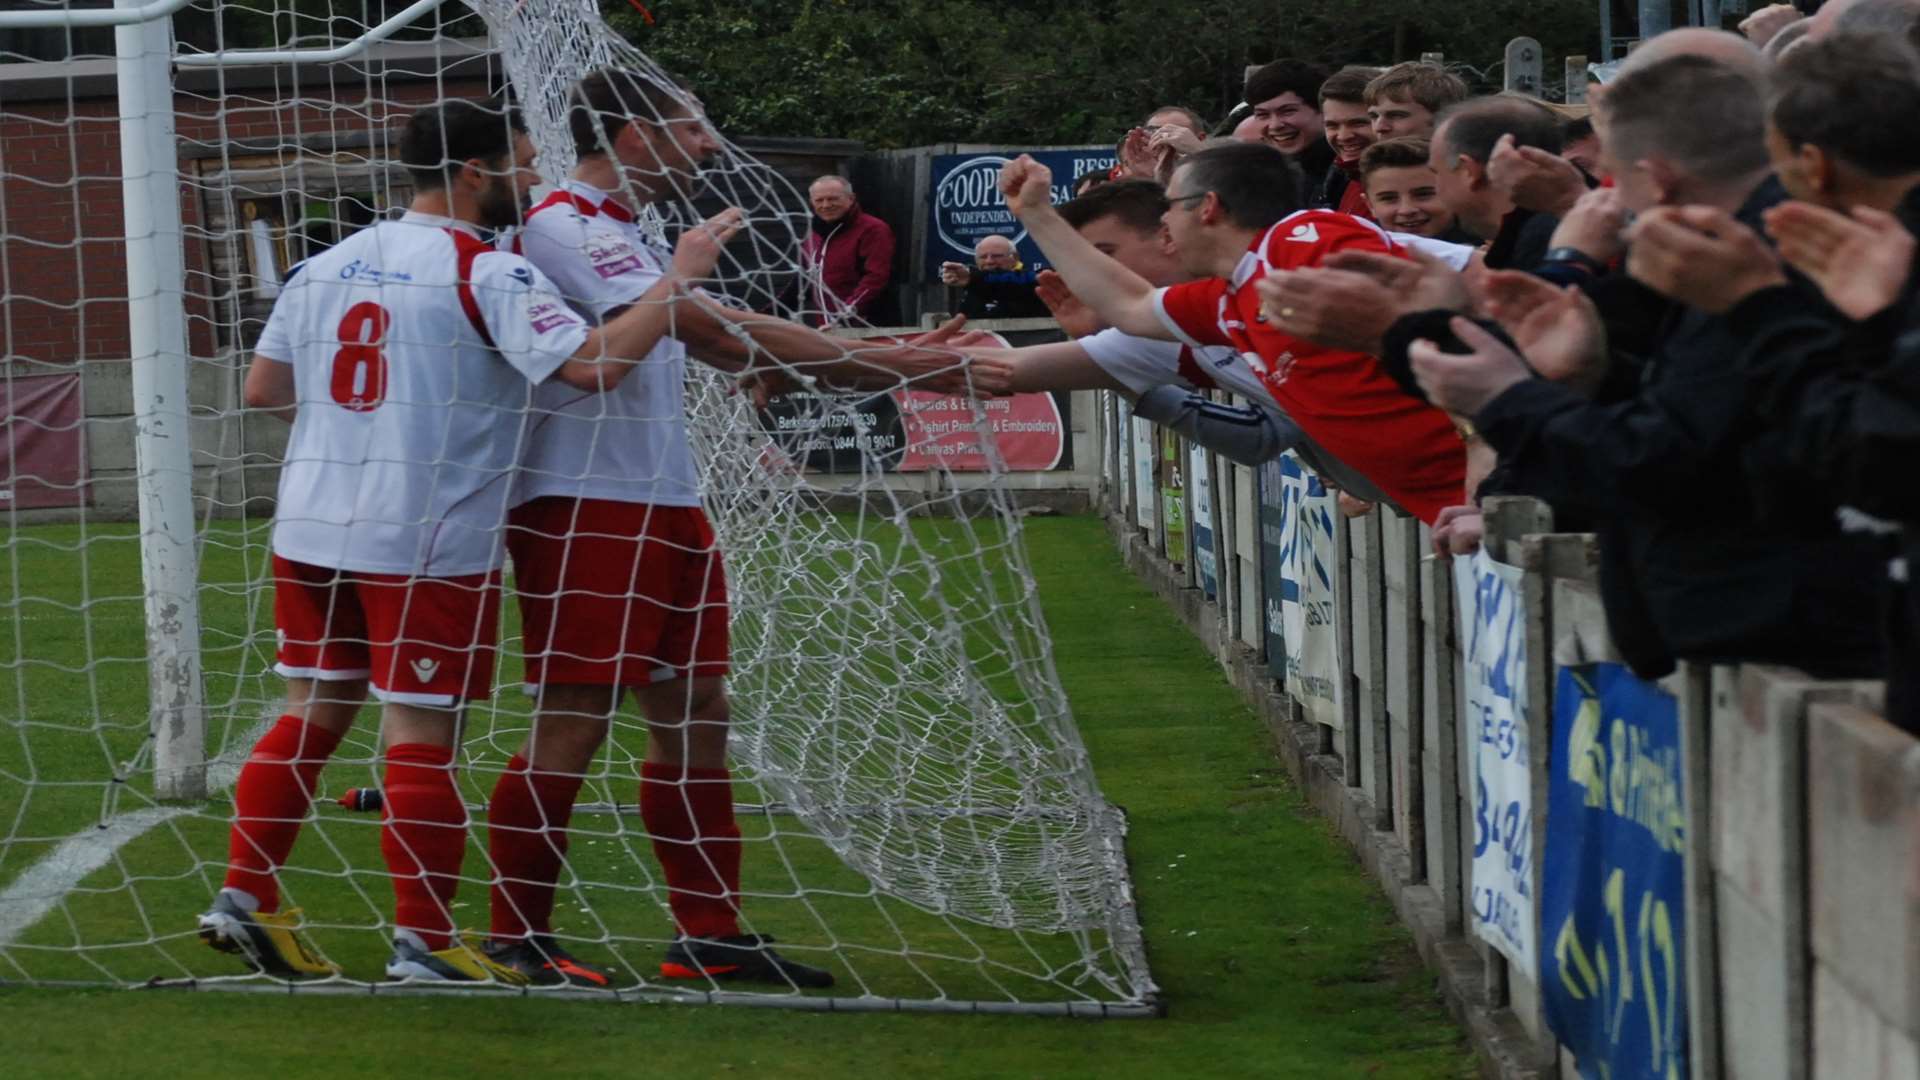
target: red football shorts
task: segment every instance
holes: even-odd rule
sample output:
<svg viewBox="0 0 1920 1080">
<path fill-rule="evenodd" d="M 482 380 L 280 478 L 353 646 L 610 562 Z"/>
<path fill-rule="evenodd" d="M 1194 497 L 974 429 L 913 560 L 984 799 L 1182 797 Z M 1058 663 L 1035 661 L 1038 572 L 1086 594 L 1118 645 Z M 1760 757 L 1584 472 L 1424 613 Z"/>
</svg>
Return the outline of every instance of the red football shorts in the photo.
<svg viewBox="0 0 1920 1080">
<path fill-rule="evenodd" d="M 508 538 L 524 632 L 527 686 L 553 684 L 637 687 L 691 677 L 721 677 L 729 671 L 729 616 L 723 560 L 703 509 L 547 496 L 519 506 L 510 513 Z"/>
<path fill-rule="evenodd" d="M 497 649 L 501 572 L 432 578 L 335 570 L 273 556 L 275 587 L 274 613 L 278 639 L 276 671 L 287 677 L 325 680 L 370 679 L 376 697 L 386 701 L 432 707 L 452 707 L 467 699 L 486 699 L 490 694 Z"/>
</svg>

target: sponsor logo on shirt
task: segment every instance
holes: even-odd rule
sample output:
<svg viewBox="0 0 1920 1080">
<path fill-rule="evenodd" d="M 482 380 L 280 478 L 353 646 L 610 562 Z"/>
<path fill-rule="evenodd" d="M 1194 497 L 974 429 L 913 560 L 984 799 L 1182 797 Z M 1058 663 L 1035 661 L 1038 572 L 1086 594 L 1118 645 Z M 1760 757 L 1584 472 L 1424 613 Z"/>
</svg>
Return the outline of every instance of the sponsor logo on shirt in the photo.
<svg viewBox="0 0 1920 1080">
<path fill-rule="evenodd" d="M 534 282 L 530 268 L 523 266 L 519 266 L 509 271 L 509 276 L 523 285 L 530 288 Z"/>
<path fill-rule="evenodd" d="M 1289 242 L 1312 243 L 1317 243 L 1320 238 L 1315 225 L 1310 222 L 1294 227 L 1290 232 L 1287 238 Z"/>
<path fill-rule="evenodd" d="M 1271 383 L 1277 385 L 1286 381 L 1296 360 L 1295 356 L 1289 351 L 1285 351 L 1275 360 L 1270 378 Z"/>
<path fill-rule="evenodd" d="M 340 280 L 393 281 L 411 282 L 414 278 L 409 273 L 402 271 L 386 271 L 357 259 L 346 264 L 339 272 Z"/>
<path fill-rule="evenodd" d="M 558 327 L 579 324 L 580 320 L 565 306 L 548 301 L 539 301 L 530 306 L 528 313 L 534 333 L 546 333 Z"/>
<path fill-rule="evenodd" d="M 610 279 L 634 271 L 644 269 L 646 264 L 630 244 L 623 241 L 612 243 L 592 243 L 587 246 L 586 253 L 595 272 L 604 279 Z"/>
</svg>

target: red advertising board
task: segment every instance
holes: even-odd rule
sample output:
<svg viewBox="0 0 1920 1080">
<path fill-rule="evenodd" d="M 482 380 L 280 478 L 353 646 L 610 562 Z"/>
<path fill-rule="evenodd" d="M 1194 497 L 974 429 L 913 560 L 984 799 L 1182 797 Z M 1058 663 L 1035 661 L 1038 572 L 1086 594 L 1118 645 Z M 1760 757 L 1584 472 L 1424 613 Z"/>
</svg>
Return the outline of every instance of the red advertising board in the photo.
<svg viewBox="0 0 1920 1080">
<path fill-rule="evenodd" d="M 761 416 L 762 428 L 775 439 L 768 460 L 802 463 L 809 472 L 850 473 L 874 469 L 903 472 L 985 472 L 994 469 L 986 444 L 991 441 L 1006 472 L 1046 471 L 1071 466 L 1069 400 L 1064 394 L 1032 393 L 980 400 L 916 390 L 895 390 L 855 401 L 804 394 L 785 395 Z M 899 339 L 868 338 L 862 344 L 878 344 Z M 1009 347 L 1004 337 L 990 335 L 995 345 Z"/>
<path fill-rule="evenodd" d="M 87 498 L 80 373 L 68 373 L 0 378 L 0 509 L 83 506 Z"/>
</svg>

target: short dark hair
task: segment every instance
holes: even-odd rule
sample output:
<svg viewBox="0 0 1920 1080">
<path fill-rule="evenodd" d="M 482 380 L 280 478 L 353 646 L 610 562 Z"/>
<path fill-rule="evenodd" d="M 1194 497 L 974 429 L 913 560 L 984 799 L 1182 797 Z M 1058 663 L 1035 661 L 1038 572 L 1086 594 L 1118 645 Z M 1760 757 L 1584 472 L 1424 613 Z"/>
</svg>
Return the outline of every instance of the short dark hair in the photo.
<svg viewBox="0 0 1920 1080">
<path fill-rule="evenodd" d="M 1343 68 L 1330 76 L 1323 82 L 1318 92 L 1318 101 L 1324 112 L 1324 104 L 1329 101 L 1338 101 L 1349 104 L 1366 105 L 1366 91 L 1370 82 L 1381 74 L 1381 69 L 1356 65 Z"/>
<path fill-rule="evenodd" d="M 400 161 L 412 177 L 416 191 L 438 191 L 450 186 L 451 175 L 469 161 L 478 160 L 506 172 L 505 160 L 513 155 L 516 136 L 526 130 L 518 112 L 514 108 L 462 99 L 451 99 L 419 109 L 409 119 L 400 138 Z"/>
<path fill-rule="evenodd" d="M 1588 117 L 1576 117 L 1565 121 L 1562 128 L 1562 138 L 1563 148 L 1596 135 L 1592 119 Z"/>
<path fill-rule="evenodd" d="M 1426 167 L 1430 164 L 1430 141 L 1425 138 L 1409 136 L 1378 141 L 1367 148 L 1359 159 L 1358 168 L 1362 183 L 1376 170 L 1391 168 Z"/>
<path fill-rule="evenodd" d="M 1382 98 L 1406 99 L 1421 105 L 1436 114 L 1445 108 L 1467 99 L 1470 91 L 1465 81 L 1438 65 L 1422 61 L 1409 61 L 1394 65 L 1374 78 L 1364 90 L 1364 103 L 1376 106 Z"/>
<path fill-rule="evenodd" d="M 1264 143 L 1229 142 L 1208 146 L 1185 158 L 1175 171 L 1187 177 L 1188 194 L 1212 192 L 1218 195 L 1229 221 L 1243 228 L 1264 229 L 1303 207 L 1297 168 L 1280 150 Z"/>
<path fill-rule="evenodd" d="M 1094 169 L 1082 174 L 1074 180 L 1072 187 L 1077 197 L 1101 186 L 1114 182 L 1112 178 L 1106 170 Z"/>
<path fill-rule="evenodd" d="M 1767 167 L 1764 106 L 1751 73 L 1710 58 L 1694 55 L 1678 55 L 1623 74 L 1610 83 L 1603 103 L 1608 127 L 1605 136 L 1609 155 L 1627 163 L 1657 153 L 1704 181 L 1734 180 Z"/>
<path fill-rule="evenodd" d="M 1774 126 L 1792 146 L 1813 144 L 1837 158 L 1872 175 L 1886 178 L 1920 171 L 1920 140 L 1890 117 L 1920 117 L 1920 61 L 1903 41 L 1878 35 L 1846 34 L 1803 43 L 1785 55 L 1774 72 L 1771 114 Z"/>
<path fill-rule="evenodd" d="M 1319 89 L 1329 76 L 1323 67 L 1292 59 L 1283 59 L 1268 63 L 1249 73 L 1245 81 L 1244 95 L 1247 102 L 1255 105 L 1289 92 L 1295 93 L 1304 104 L 1317 109 Z"/>
<path fill-rule="evenodd" d="M 1150 111 L 1142 120 L 1142 126 L 1154 116 L 1163 113 L 1171 112 L 1183 115 L 1188 121 L 1193 131 L 1204 137 L 1207 131 L 1207 124 L 1199 114 L 1190 108 L 1178 105 L 1162 105 Z"/>
<path fill-rule="evenodd" d="M 670 75 L 664 78 L 628 69 L 602 68 L 582 78 L 570 95 L 568 122 L 577 157 L 582 159 L 608 152 L 623 126 L 637 118 L 642 120 L 682 115 L 688 112 L 690 94 L 684 83 Z"/>
<path fill-rule="evenodd" d="M 1517 145 L 1535 147 L 1558 155 L 1563 148 L 1561 119 L 1542 103 L 1524 97 L 1496 95 L 1466 100 L 1446 107 L 1436 117 L 1436 136 L 1449 155 L 1462 155 L 1484 164 L 1503 135 L 1513 134 Z"/>
<path fill-rule="evenodd" d="M 1095 221 L 1111 217 L 1139 231 L 1157 231 L 1169 206 L 1164 190 L 1155 181 L 1131 179 L 1104 183 L 1061 205 L 1057 212 L 1077 230 Z"/>
</svg>

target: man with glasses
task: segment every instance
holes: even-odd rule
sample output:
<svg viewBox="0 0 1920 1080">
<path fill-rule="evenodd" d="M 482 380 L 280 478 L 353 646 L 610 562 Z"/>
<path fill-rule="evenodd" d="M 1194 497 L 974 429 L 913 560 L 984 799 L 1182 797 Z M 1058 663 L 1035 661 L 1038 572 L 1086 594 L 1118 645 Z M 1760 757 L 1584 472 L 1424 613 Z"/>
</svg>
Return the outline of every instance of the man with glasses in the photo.
<svg viewBox="0 0 1920 1080">
<path fill-rule="evenodd" d="M 1255 284 L 1264 277 L 1327 262 L 1404 255 L 1389 236 L 1367 221 L 1327 211 L 1301 209 L 1298 182 L 1284 155 L 1267 146 L 1236 143 L 1207 148 L 1183 161 L 1168 187 L 1167 231 L 1183 270 L 1196 280 L 1159 289 L 1096 248 L 1049 204 L 1050 172 L 1026 155 L 1004 167 L 1000 185 L 1007 202 L 1074 293 L 1108 324 L 1128 334 L 1178 341 L 1193 347 L 1231 346 L 1254 368 L 1272 399 L 1319 445 L 1370 480 L 1400 506 L 1431 524 L 1443 508 L 1464 500 L 1465 458 L 1463 440 L 1445 414 L 1403 391 L 1372 356 L 1320 346 L 1268 325 Z"/>
</svg>

